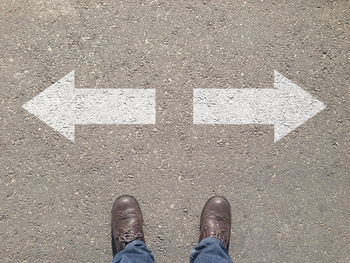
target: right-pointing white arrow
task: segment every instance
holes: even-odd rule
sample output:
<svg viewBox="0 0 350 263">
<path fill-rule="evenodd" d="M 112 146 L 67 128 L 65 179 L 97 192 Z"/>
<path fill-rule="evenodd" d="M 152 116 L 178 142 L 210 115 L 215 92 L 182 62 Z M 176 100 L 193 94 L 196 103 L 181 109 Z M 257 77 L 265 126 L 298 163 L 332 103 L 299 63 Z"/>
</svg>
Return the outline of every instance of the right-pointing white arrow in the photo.
<svg viewBox="0 0 350 263">
<path fill-rule="evenodd" d="M 156 94 L 155 89 L 75 89 L 74 84 L 74 70 L 23 105 L 25 109 L 40 119 L 72 141 L 74 141 L 75 125 L 78 124 L 155 124 L 156 120 L 155 99 Z"/>
<path fill-rule="evenodd" d="M 274 88 L 268 89 L 194 89 L 193 102 L 193 120 L 194 124 L 274 124 L 274 141 L 276 142 L 301 125 L 309 119 L 327 107 L 326 105 L 313 97 L 311 95 L 276 71 L 274 73 Z"/>
</svg>

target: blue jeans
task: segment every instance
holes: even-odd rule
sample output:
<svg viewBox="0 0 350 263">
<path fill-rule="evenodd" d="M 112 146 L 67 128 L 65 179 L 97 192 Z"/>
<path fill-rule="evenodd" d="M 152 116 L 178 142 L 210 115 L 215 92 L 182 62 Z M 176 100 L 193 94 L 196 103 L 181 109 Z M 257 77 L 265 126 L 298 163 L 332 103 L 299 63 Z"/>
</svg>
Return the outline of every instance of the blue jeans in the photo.
<svg viewBox="0 0 350 263">
<path fill-rule="evenodd" d="M 223 244 L 218 240 L 214 238 L 206 238 L 201 241 L 191 252 L 190 259 L 190 263 L 232 263 L 227 251 Z M 125 249 L 115 255 L 112 263 L 155 263 L 153 254 L 146 246 L 143 242 L 139 240 L 135 240 L 127 245 Z"/>
</svg>

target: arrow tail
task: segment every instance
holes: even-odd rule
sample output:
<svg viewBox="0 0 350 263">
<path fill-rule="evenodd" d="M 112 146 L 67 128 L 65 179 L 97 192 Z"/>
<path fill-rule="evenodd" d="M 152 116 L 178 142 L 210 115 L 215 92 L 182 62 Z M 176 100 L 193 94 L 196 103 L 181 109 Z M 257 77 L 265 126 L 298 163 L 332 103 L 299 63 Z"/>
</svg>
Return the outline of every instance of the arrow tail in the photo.
<svg viewBox="0 0 350 263">
<path fill-rule="evenodd" d="M 273 113 L 273 103 L 274 89 L 194 89 L 193 100 L 193 120 L 194 124 L 272 124 L 271 117 Z"/>
<path fill-rule="evenodd" d="M 155 124 L 156 120 L 155 97 L 155 89 L 75 89 L 75 123 L 78 124 Z"/>
</svg>

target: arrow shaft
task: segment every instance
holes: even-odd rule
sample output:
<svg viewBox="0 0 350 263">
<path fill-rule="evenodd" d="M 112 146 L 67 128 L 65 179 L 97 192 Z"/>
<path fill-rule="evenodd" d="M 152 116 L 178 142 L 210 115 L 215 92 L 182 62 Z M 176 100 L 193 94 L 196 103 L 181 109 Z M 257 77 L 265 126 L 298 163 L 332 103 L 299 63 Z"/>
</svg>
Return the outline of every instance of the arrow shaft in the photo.
<svg viewBox="0 0 350 263">
<path fill-rule="evenodd" d="M 273 117 L 274 115 L 276 90 L 272 89 L 194 89 L 193 106 L 193 122 L 196 124 L 273 124 Z"/>
<path fill-rule="evenodd" d="M 74 92 L 73 111 L 74 117 L 74 124 L 154 124 L 156 120 L 155 99 L 155 89 L 75 89 Z"/>
</svg>

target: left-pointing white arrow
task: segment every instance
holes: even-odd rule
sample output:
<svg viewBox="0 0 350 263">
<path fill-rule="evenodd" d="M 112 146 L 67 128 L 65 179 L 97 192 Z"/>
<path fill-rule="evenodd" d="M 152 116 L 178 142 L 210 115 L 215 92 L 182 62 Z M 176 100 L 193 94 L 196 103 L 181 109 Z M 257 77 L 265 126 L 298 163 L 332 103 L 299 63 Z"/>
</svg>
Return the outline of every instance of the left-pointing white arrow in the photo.
<svg viewBox="0 0 350 263">
<path fill-rule="evenodd" d="M 155 100 L 156 94 L 155 89 L 74 89 L 74 70 L 22 106 L 25 109 L 43 121 L 70 140 L 74 142 L 74 133 L 76 124 L 155 124 L 156 120 Z"/>
</svg>

